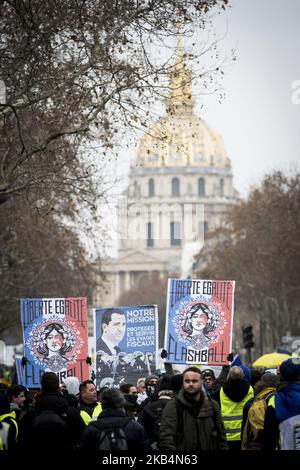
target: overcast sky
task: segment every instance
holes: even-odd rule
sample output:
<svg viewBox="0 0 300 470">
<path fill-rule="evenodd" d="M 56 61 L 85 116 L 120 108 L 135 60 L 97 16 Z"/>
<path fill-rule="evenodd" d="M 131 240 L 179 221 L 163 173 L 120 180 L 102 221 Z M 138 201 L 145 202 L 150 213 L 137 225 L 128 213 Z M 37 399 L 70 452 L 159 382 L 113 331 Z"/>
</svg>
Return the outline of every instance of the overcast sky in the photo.
<svg viewBox="0 0 300 470">
<path fill-rule="evenodd" d="M 231 7 L 215 20 L 217 30 L 223 33 L 227 29 L 227 35 L 220 47 L 225 50 L 235 47 L 237 60 L 226 74 L 223 84 L 226 97 L 220 105 L 216 95 L 202 97 L 205 108 L 196 113 L 204 118 L 209 126 L 221 135 L 232 164 L 235 186 L 243 197 L 247 195 L 250 185 L 257 184 L 265 173 L 277 168 L 287 171 L 299 166 L 300 158 L 300 105 L 292 102 L 293 93 L 300 97 L 300 0 L 231 0 Z M 292 83 L 298 80 L 298 93 L 292 89 Z"/>
</svg>

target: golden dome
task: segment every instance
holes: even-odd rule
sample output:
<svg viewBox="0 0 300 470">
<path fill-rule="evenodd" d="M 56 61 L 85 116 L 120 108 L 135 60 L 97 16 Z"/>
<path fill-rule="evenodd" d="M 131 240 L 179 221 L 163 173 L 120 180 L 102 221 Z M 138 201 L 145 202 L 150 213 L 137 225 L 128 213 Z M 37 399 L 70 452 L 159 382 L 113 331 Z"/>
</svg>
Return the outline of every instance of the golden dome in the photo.
<svg viewBox="0 0 300 470">
<path fill-rule="evenodd" d="M 192 97 L 191 86 L 192 75 L 185 63 L 185 54 L 180 41 L 177 47 L 176 61 L 173 72 L 171 73 L 169 85 L 169 95 L 166 101 L 166 114 L 155 123 L 142 138 L 138 147 L 136 159 L 133 165 L 144 167 L 178 167 L 182 166 L 226 168 L 230 167 L 230 161 L 226 154 L 221 137 L 209 128 L 205 122 L 193 113 L 194 102 Z"/>
</svg>

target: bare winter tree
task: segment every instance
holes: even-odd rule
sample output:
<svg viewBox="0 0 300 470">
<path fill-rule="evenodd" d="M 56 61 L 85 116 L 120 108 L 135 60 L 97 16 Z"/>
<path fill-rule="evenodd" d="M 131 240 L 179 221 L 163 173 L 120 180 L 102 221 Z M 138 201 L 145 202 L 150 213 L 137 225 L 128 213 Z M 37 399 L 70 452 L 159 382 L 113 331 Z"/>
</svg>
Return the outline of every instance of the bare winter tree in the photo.
<svg viewBox="0 0 300 470">
<path fill-rule="evenodd" d="M 48 189 L 72 185 L 73 189 L 81 185 L 85 170 L 79 168 L 77 151 L 82 139 L 89 139 L 96 130 L 98 139 L 108 146 L 112 146 L 117 131 L 124 124 L 140 124 L 143 105 L 152 93 L 160 92 L 159 78 L 170 72 L 171 67 L 168 62 L 155 65 L 149 54 L 149 47 L 153 41 L 158 42 L 173 34 L 178 33 L 178 24 L 184 25 L 185 32 L 195 23 L 204 25 L 208 11 L 215 6 L 225 7 L 227 0 L 135 0 L 130 1 L 104 0 L 74 0 L 66 1 L 12 0 L 1 2 L 0 32 L 0 77 L 6 85 L 6 103 L 0 103 L 1 135 L 0 194 L 5 199 L 11 194 L 24 192 L 32 202 L 46 190 L 45 200 L 48 201 Z M 77 166 L 76 178 L 69 178 L 68 169 L 72 164 Z"/>
<path fill-rule="evenodd" d="M 300 335 L 299 308 L 300 292 L 299 281 L 300 252 L 299 248 L 300 232 L 300 219 L 299 215 L 300 199 L 300 177 L 299 173 L 289 178 L 279 171 L 265 177 L 261 186 L 251 191 L 248 200 L 242 202 L 233 209 L 227 226 L 222 228 L 206 243 L 206 247 L 201 255 L 202 268 L 198 275 L 213 278 L 236 279 L 236 323 L 238 323 L 237 336 L 241 335 L 240 326 L 245 322 L 254 324 L 256 331 L 256 348 L 258 353 L 274 349 L 280 345 L 281 337 L 288 332 L 295 335 Z M 237 343 L 242 348 L 242 341 Z"/>
<path fill-rule="evenodd" d="M 166 78 L 173 69 L 173 62 L 167 58 L 156 63 L 152 60 L 151 47 L 157 50 L 171 35 L 188 34 L 194 27 L 204 27 L 210 13 L 215 8 L 225 8 L 227 0 L 47 0 L 2 0 L 0 19 L 0 239 L 1 246 L 0 265 L 1 296 L 4 300 L 0 309 L 0 318 L 5 320 L 4 325 L 15 328 L 19 314 L 18 299 L 23 296 L 84 294 L 92 284 L 91 266 L 87 266 L 80 239 L 61 222 L 67 218 L 75 220 L 78 213 L 85 220 L 87 207 L 93 212 L 101 200 L 105 205 L 105 184 L 97 161 L 87 157 L 87 146 L 96 141 L 94 154 L 104 156 L 104 165 L 108 165 L 114 143 L 122 144 L 123 131 L 129 127 L 146 127 L 153 100 L 168 93 Z"/>
<path fill-rule="evenodd" d="M 0 240 L 0 271 L 1 275 L 0 294 L 1 298 L 0 313 L 0 337 L 9 341 L 21 341 L 20 304 L 20 298 L 87 296 L 90 303 L 92 299 L 92 292 L 96 272 L 87 261 L 85 252 L 78 237 L 51 213 L 46 217 L 41 217 L 32 206 L 22 204 L 22 200 L 18 199 L 14 204 L 14 211 L 10 211 L 10 205 L 3 205 L 1 212 L 5 219 L 6 224 L 2 228 Z M 98 275 L 101 265 L 97 264 Z"/>
</svg>

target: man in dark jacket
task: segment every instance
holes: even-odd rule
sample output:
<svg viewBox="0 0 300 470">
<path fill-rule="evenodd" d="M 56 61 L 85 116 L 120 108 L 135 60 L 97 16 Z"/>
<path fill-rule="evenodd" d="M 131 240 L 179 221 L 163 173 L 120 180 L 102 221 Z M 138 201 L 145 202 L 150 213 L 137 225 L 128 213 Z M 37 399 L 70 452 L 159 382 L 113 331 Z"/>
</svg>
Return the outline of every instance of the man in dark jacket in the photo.
<svg viewBox="0 0 300 470">
<path fill-rule="evenodd" d="M 85 426 L 81 418 L 78 410 L 73 407 L 68 406 L 68 403 L 61 393 L 59 387 L 59 380 L 57 375 L 53 372 L 45 372 L 41 381 L 42 388 L 41 393 L 36 400 L 34 408 L 26 413 L 20 422 L 19 445 L 23 449 L 42 451 L 48 451 L 54 448 L 63 451 L 71 451 L 76 449 Z"/>
<path fill-rule="evenodd" d="M 102 411 L 97 420 L 98 421 L 91 422 L 86 428 L 81 439 L 80 450 L 87 452 L 91 455 L 99 450 L 100 440 L 100 436 L 103 428 L 117 423 L 123 430 L 126 437 L 129 452 L 130 451 L 135 451 L 148 452 L 151 448 L 143 426 L 134 420 L 127 417 L 124 408 L 125 399 L 121 392 L 115 388 L 104 389 L 102 396 Z"/>
<path fill-rule="evenodd" d="M 160 427 L 161 417 L 163 410 L 169 401 L 170 400 L 175 397 L 175 392 L 171 388 L 171 377 L 165 375 L 159 379 L 156 385 L 155 392 L 155 399 L 147 404 L 138 415 L 138 421 L 144 426 L 145 430 L 150 442 L 152 449 L 156 450 L 158 449 L 159 433 Z"/>
<path fill-rule="evenodd" d="M 141 406 L 142 408 L 155 399 L 155 388 L 157 383 L 159 379 L 159 377 L 155 375 L 149 375 L 145 380 L 145 384 L 147 397 L 141 404 Z"/>
<path fill-rule="evenodd" d="M 203 390 L 201 371 L 196 367 L 189 367 L 183 373 L 183 387 L 174 399 L 170 400 L 164 409 L 162 414 L 159 438 L 159 448 L 163 450 L 190 450 L 194 451 L 207 450 L 226 450 L 228 449 L 219 407 L 215 401 L 207 397 Z"/>
</svg>

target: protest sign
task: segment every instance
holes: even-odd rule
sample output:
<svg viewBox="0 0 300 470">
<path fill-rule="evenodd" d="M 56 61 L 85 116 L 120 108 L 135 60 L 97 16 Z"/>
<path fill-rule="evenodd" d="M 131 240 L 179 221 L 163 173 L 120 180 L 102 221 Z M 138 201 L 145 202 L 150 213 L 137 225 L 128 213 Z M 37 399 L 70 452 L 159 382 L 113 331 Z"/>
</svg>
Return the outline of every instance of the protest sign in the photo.
<svg viewBox="0 0 300 470">
<path fill-rule="evenodd" d="M 25 365 L 23 370 L 19 369 L 23 365 L 18 364 L 17 371 L 19 371 L 20 383 L 29 388 L 36 388 L 40 386 L 41 378 L 44 372 L 49 371 L 55 372 L 59 376 L 60 384 L 67 376 L 76 376 L 80 382 L 89 378 L 89 371 L 86 359 L 88 351 L 87 298 L 77 297 L 75 298 L 41 298 L 21 299 L 21 318 L 23 329 Z"/>
<path fill-rule="evenodd" d="M 191 364 L 223 365 L 228 364 L 227 356 L 231 351 L 234 302 L 234 295 L 235 281 L 196 280 L 186 279 L 169 279 L 168 283 L 166 328 L 165 335 L 165 348 L 167 352 L 166 363 L 181 364 Z"/>
<path fill-rule="evenodd" d="M 157 305 L 143 305 L 141 306 L 133 306 L 110 308 L 111 309 L 98 308 L 94 309 L 95 339 L 96 363 L 96 383 L 99 388 L 106 386 L 117 386 L 123 383 L 136 383 L 137 379 L 155 373 L 157 366 L 158 336 Z"/>
</svg>

